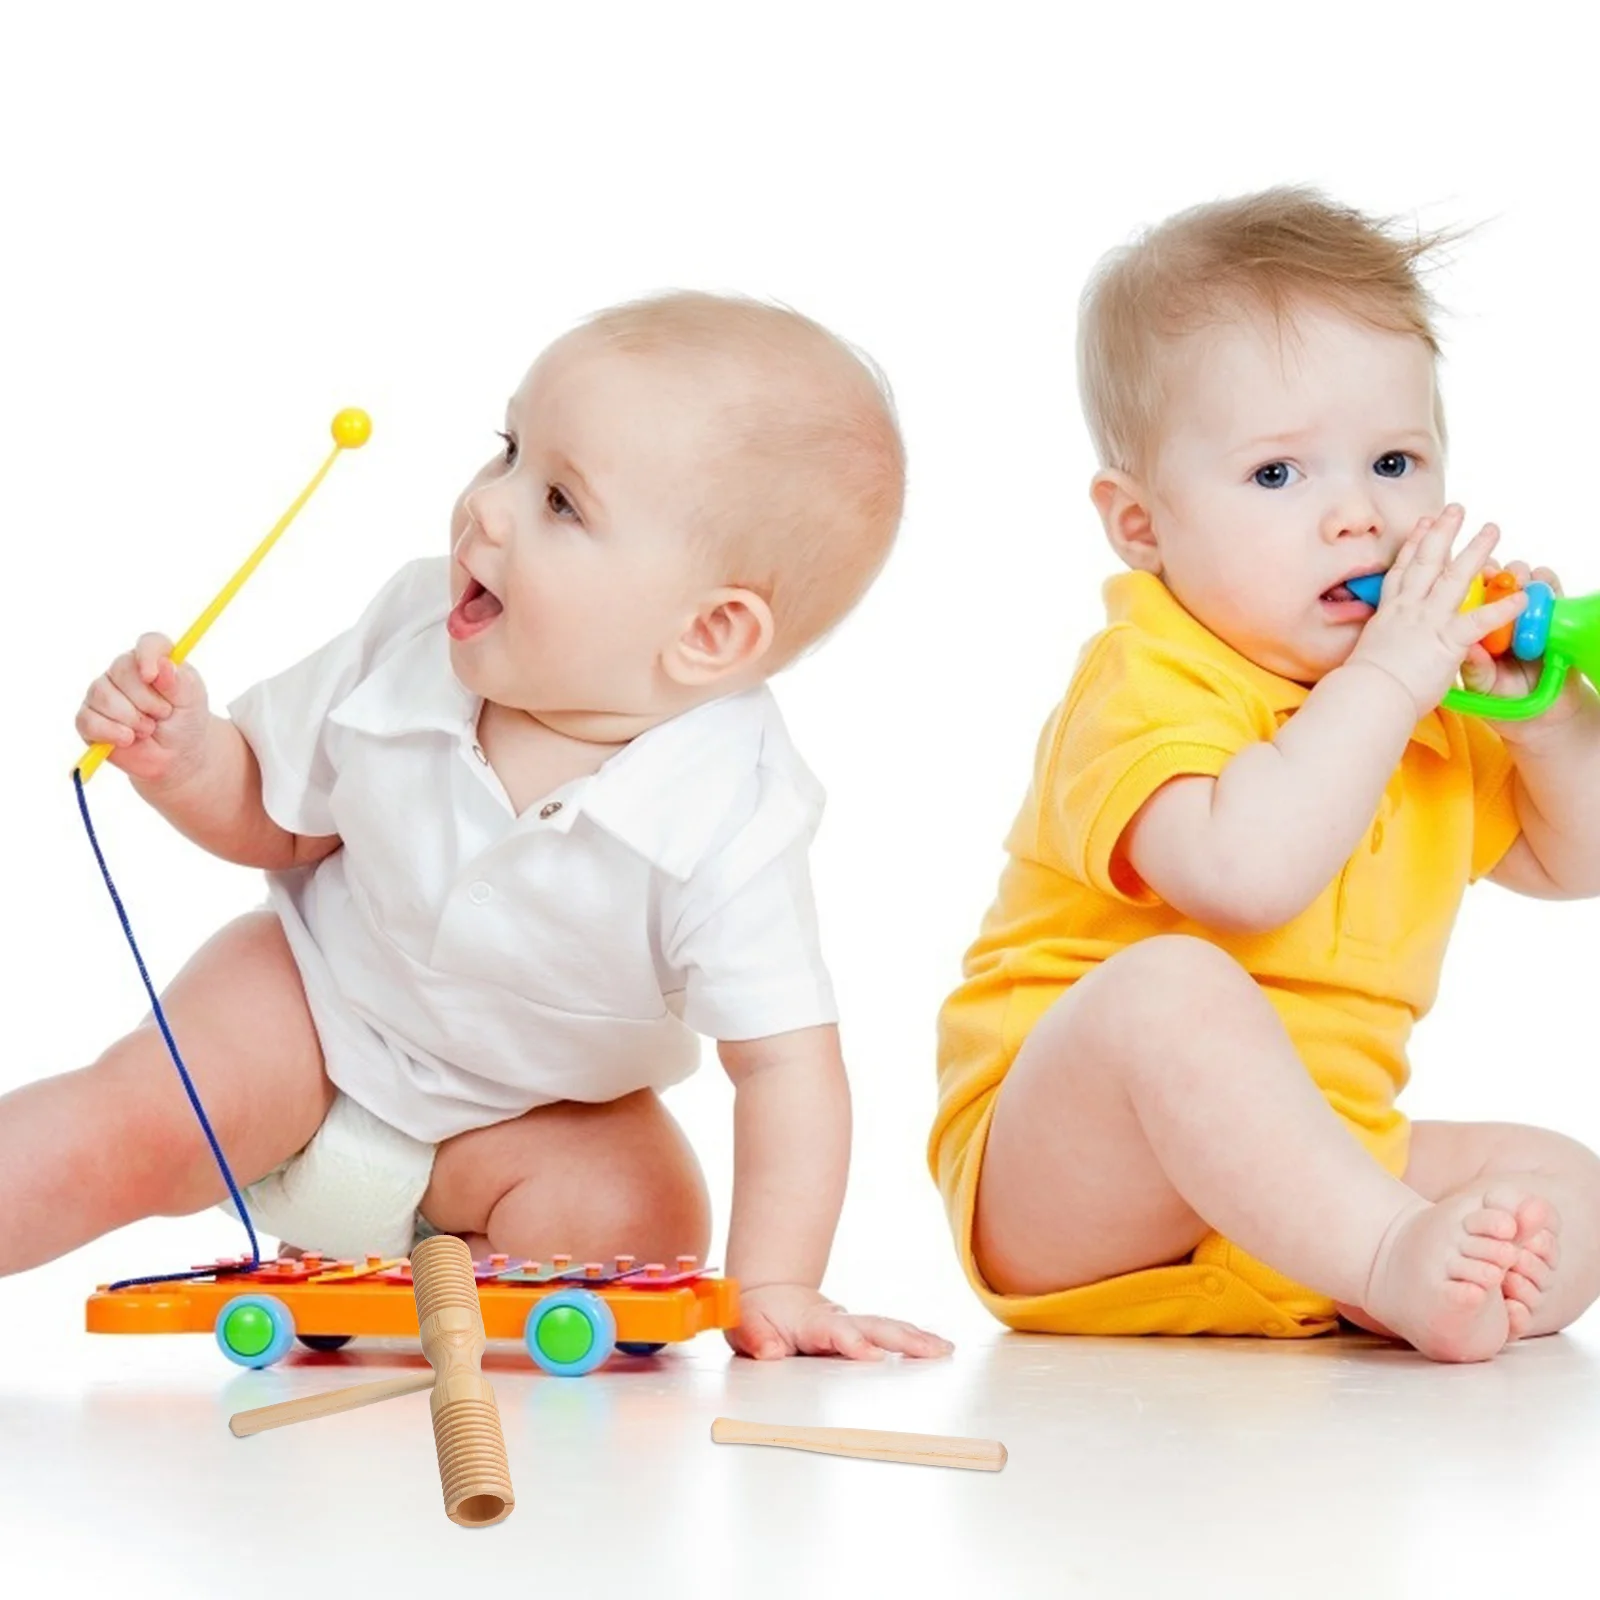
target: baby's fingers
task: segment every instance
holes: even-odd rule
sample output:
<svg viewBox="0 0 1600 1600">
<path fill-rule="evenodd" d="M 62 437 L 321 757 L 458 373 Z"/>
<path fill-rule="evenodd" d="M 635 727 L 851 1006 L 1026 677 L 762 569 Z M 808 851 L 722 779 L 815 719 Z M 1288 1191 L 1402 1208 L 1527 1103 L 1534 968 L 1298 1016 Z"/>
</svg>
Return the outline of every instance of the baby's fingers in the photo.
<svg viewBox="0 0 1600 1600">
<path fill-rule="evenodd" d="M 139 676 L 147 684 L 155 683 L 162 663 L 170 658 L 173 647 L 172 642 L 159 633 L 146 633 L 140 637 L 133 653 Z"/>
<path fill-rule="evenodd" d="M 728 1343 L 738 1353 L 754 1359 L 779 1359 L 790 1354 L 792 1349 L 790 1342 L 780 1334 L 770 1319 L 759 1313 L 754 1313 L 726 1335 Z"/>
<path fill-rule="evenodd" d="M 1456 616 L 1450 624 L 1451 638 L 1464 649 L 1479 642 L 1500 627 L 1515 621 L 1527 604 L 1526 594 L 1520 590 L 1500 599 Z"/>
<path fill-rule="evenodd" d="M 825 1331 L 806 1342 L 805 1349 L 808 1354 L 835 1354 L 846 1359 L 872 1361 L 882 1360 L 884 1353 L 868 1336 L 861 1326 L 862 1319 L 836 1317 L 829 1322 Z"/>
<path fill-rule="evenodd" d="M 922 1358 L 938 1358 L 949 1354 L 955 1349 L 951 1342 L 935 1334 L 899 1320 L 875 1316 L 856 1319 L 857 1324 L 868 1338 L 880 1348 L 908 1356 Z"/>
<path fill-rule="evenodd" d="M 1491 523 L 1485 525 L 1449 563 L 1439 575 L 1430 592 L 1430 598 L 1457 611 L 1465 601 L 1473 579 L 1481 573 L 1499 537 L 1500 529 Z"/>
<path fill-rule="evenodd" d="M 133 736 L 147 736 L 155 731 L 156 720 L 141 711 L 107 674 L 94 681 L 85 697 L 82 712 L 96 715 L 105 723 L 124 728 Z M 128 741 L 118 740 L 110 741 L 120 743 L 131 742 L 131 737 Z M 110 736 L 102 734 L 100 739 L 105 740 Z"/>
<path fill-rule="evenodd" d="M 139 736 L 127 723 L 114 720 L 90 708 L 87 703 L 80 709 L 75 721 L 75 730 L 86 745 L 108 744 L 120 749 L 133 745 Z"/>
<path fill-rule="evenodd" d="M 112 665 L 105 676 L 112 686 L 121 693 L 128 703 L 147 718 L 158 722 L 171 715 L 172 707 L 159 682 L 146 678 L 136 655 L 130 652 L 119 657 Z"/>
<path fill-rule="evenodd" d="M 1449 558 L 1450 550 L 1461 527 L 1464 513 L 1461 507 L 1453 504 L 1445 507 L 1436 517 L 1421 519 L 1409 542 L 1409 553 L 1404 549 L 1396 563 L 1402 570 L 1402 586 L 1406 592 L 1421 595 L 1429 593 Z"/>
</svg>

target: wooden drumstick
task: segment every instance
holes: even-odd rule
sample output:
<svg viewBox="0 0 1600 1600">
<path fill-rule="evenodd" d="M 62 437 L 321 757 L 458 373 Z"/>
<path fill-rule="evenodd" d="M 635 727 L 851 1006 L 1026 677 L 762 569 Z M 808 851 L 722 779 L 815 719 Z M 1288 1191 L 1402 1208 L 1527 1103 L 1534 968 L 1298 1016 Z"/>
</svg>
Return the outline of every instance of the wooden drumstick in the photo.
<svg viewBox="0 0 1600 1600">
<path fill-rule="evenodd" d="M 426 1374 L 379 1381 L 327 1391 L 234 1414 L 229 1420 L 230 1431 L 237 1437 L 246 1437 L 271 1429 L 339 1413 L 400 1396 L 432 1389 L 436 1380 L 431 1368 Z"/>
<path fill-rule="evenodd" d="M 992 1471 L 1001 1471 L 1007 1460 L 1006 1447 L 998 1441 L 911 1433 L 748 1422 L 720 1417 L 712 1423 L 711 1438 L 715 1443 L 763 1445 L 871 1460 Z"/>
</svg>

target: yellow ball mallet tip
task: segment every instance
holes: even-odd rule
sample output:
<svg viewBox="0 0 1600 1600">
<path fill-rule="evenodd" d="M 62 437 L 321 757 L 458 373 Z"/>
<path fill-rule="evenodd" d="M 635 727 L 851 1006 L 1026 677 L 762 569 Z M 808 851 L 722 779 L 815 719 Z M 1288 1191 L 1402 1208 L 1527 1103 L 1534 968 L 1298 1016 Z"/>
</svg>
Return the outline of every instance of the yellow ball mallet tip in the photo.
<svg viewBox="0 0 1600 1600">
<path fill-rule="evenodd" d="M 332 436 L 339 447 L 346 449 L 356 449 L 361 447 L 370 439 L 372 428 L 371 417 L 361 408 L 345 408 L 334 417 L 331 427 Z"/>
</svg>

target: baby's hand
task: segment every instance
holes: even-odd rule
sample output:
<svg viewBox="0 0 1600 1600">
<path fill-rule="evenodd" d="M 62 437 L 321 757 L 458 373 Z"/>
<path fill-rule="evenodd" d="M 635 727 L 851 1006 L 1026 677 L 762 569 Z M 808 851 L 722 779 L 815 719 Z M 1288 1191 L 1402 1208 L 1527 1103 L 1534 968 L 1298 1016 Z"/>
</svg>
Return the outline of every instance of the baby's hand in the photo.
<svg viewBox="0 0 1600 1600">
<path fill-rule="evenodd" d="M 758 1359 L 774 1359 L 792 1355 L 835 1355 L 852 1359 L 878 1360 L 888 1351 L 916 1357 L 941 1357 L 953 1350 L 951 1342 L 901 1321 L 873 1316 L 852 1316 L 815 1290 L 801 1285 L 771 1284 L 741 1294 L 742 1323 L 727 1333 L 727 1340 L 736 1353 Z"/>
<path fill-rule="evenodd" d="M 107 743 L 113 746 L 108 761 L 135 779 L 152 785 L 183 779 L 196 767 L 204 750 L 210 717 L 203 682 L 190 666 L 175 667 L 170 659 L 172 643 L 161 635 L 145 634 L 132 652 L 122 654 L 89 688 L 77 715 L 75 728 L 87 744 Z"/>
<path fill-rule="evenodd" d="M 1538 684 L 1544 666 L 1543 659 L 1525 662 L 1509 652 L 1496 659 L 1480 644 L 1473 644 L 1461 668 L 1464 687 L 1475 692 L 1517 698 L 1530 694 Z M 1493 722 L 1507 744 L 1529 744 L 1546 736 L 1549 731 L 1577 714 L 1584 701 L 1583 677 L 1571 671 L 1553 705 L 1537 718 Z M 1522 590 L 1532 581 L 1544 581 L 1558 597 L 1562 592 L 1560 581 L 1552 569 L 1541 567 L 1530 570 L 1524 562 L 1513 562 L 1506 568 Z M 1486 577 L 1499 569 L 1491 559 L 1483 568 Z"/>
<path fill-rule="evenodd" d="M 1383 583 L 1376 611 L 1366 624 L 1348 662 L 1373 664 L 1399 682 L 1412 696 L 1419 719 L 1435 708 L 1453 685 L 1467 655 L 1477 641 L 1520 614 L 1527 601 L 1520 591 L 1463 614 L 1459 610 L 1474 576 L 1483 568 L 1499 535 L 1494 524 L 1487 524 L 1453 560 L 1450 548 L 1463 523 L 1463 509 L 1452 504 L 1436 518 L 1423 518 L 1407 539 Z"/>
</svg>

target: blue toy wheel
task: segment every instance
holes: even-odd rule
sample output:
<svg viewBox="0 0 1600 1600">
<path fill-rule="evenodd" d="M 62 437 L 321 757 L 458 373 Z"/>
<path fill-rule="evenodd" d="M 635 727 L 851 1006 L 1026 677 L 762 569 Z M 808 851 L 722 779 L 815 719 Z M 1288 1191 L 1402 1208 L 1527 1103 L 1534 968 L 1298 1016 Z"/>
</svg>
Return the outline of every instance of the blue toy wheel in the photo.
<svg viewBox="0 0 1600 1600">
<path fill-rule="evenodd" d="M 540 1300 L 530 1311 L 525 1324 L 524 1339 L 533 1362 L 543 1370 L 555 1376 L 583 1376 L 600 1366 L 616 1347 L 614 1314 L 605 1301 L 591 1291 L 578 1288 L 561 1289 Z"/>
<path fill-rule="evenodd" d="M 1517 659 L 1525 661 L 1536 660 L 1544 654 L 1548 638 L 1553 608 L 1554 592 L 1550 585 L 1536 579 L 1525 586 L 1526 603 L 1513 628 L 1512 652 Z"/>
<path fill-rule="evenodd" d="M 281 1360 L 295 1341 L 294 1320 L 287 1306 L 273 1295 L 250 1294 L 235 1297 L 226 1303 L 217 1317 L 214 1330 L 218 1346 L 229 1360 L 241 1366 L 254 1369 L 264 1368 Z"/>
<path fill-rule="evenodd" d="M 665 1348 L 665 1342 L 650 1342 L 626 1341 L 617 1343 L 616 1350 L 622 1354 L 635 1357 L 648 1357 L 653 1356 Z"/>
</svg>

